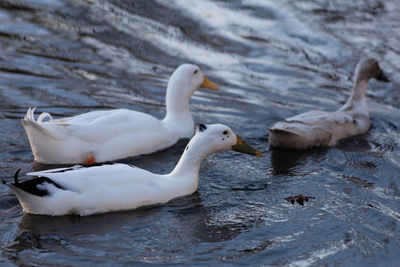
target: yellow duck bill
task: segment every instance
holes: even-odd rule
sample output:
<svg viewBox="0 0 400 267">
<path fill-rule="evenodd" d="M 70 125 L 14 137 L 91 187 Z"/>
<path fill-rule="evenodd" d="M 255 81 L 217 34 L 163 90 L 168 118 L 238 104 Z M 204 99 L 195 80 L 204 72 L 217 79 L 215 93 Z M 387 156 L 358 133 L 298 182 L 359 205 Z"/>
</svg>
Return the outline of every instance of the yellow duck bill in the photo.
<svg viewBox="0 0 400 267">
<path fill-rule="evenodd" d="M 204 80 L 201 86 L 201 87 L 206 88 L 212 89 L 213 90 L 217 90 L 219 89 L 218 85 L 217 85 L 209 80 L 209 79 L 204 76 Z"/>
<path fill-rule="evenodd" d="M 255 149 L 249 145 L 244 141 L 242 139 L 240 136 L 236 135 L 237 139 L 236 145 L 232 146 L 231 150 L 238 152 L 244 153 L 252 155 L 259 157 L 263 157 L 262 153 Z"/>
</svg>

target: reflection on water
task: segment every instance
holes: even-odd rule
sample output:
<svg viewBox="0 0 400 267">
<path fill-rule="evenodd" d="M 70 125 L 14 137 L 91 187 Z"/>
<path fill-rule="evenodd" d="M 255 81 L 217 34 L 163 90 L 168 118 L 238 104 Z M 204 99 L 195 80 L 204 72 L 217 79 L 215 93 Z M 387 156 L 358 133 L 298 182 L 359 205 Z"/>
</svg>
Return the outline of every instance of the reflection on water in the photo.
<svg viewBox="0 0 400 267">
<path fill-rule="evenodd" d="M 271 153 L 271 163 L 273 170 L 273 175 L 299 175 L 306 170 L 304 164 L 308 162 L 316 161 L 320 161 L 324 159 L 324 154 L 327 152 L 328 148 L 316 148 L 305 150 L 300 150 L 282 149 L 270 147 Z"/>
<path fill-rule="evenodd" d="M 10 179 L 19 167 L 23 173 L 55 167 L 35 163 L 20 121 L 29 107 L 36 106 L 38 112 L 47 111 L 57 118 L 95 110 L 119 107 L 134 109 L 162 118 L 165 111 L 164 95 L 168 77 L 179 64 L 186 62 L 198 64 L 221 88 L 215 93 L 199 89 L 191 99 L 191 109 L 196 123 L 223 123 L 229 125 L 266 156 L 257 159 L 228 152 L 212 155 L 201 165 L 199 190 L 195 194 L 174 200 L 167 204 L 135 210 L 86 217 L 68 216 L 56 218 L 23 214 L 15 197 L 6 186 L 0 187 L 0 221 L 1 250 L 0 263 L 22 265 L 58 265 L 156 263 L 214 264 L 281 265 L 345 265 L 351 258 L 352 265 L 379 264 L 384 260 L 386 265 L 393 266 L 398 262 L 400 234 L 398 230 L 400 190 L 399 174 L 400 166 L 399 74 L 400 57 L 398 28 L 400 7 L 396 0 L 382 1 L 266 1 L 256 0 L 234 1 L 132 1 L 6 0 L 0 2 L 0 168 L 1 178 Z M 374 55 L 395 83 L 385 85 L 371 80 L 367 92 L 372 125 L 367 134 L 344 140 L 335 147 L 298 151 L 269 149 L 268 128 L 279 120 L 312 109 L 334 110 L 344 104 L 350 94 L 355 64 L 364 55 Z M 183 140 L 172 148 L 154 154 L 120 160 L 159 173 L 172 171 L 188 140 Z M 302 206 L 285 201 L 285 197 L 300 195 L 316 197 Z"/>
</svg>

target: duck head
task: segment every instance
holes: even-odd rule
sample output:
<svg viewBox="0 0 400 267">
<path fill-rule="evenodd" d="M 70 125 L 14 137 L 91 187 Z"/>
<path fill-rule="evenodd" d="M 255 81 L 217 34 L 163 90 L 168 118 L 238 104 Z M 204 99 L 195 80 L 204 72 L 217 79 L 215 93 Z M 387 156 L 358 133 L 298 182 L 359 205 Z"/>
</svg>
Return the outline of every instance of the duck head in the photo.
<svg viewBox="0 0 400 267">
<path fill-rule="evenodd" d="M 189 143 L 186 149 L 190 149 L 191 143 L 195 144 L 198 151 L 202 151 L 202 155 L 206 156 L 213 153 L 224 150 L 231 150 L 242 153 L 253 155 L 258 157 L 262 157 L 262 153 L 258 151 L 249 145 L 238 135 L 229 127 L 225 125 L 221 124 L 217 124 L 209 125 L 200 124 L 197 129 L 195 135 Z"/>
<path fill-rule="evenodd" d="M 231 150 L 256 156 L 261 157 L 261 153 L 244 142 L 238 135 L 234 133 L 232 129 L 225 125 L 219 124 L 208 125 L 200 124 L 197 128 L 195 135 L 191 139 L 186 147 L 182 156 L 175 168 L 172 174 L 182 174 L 195 174 L 196 179 L 202 161 L 210 154 L 224 150 Z"/>
<path fill-rule="evenodd" d="M 360 82 L 363 81 L 367 81 L 372 78 L 374 78 L 380 81 L 386 82 L 390 82 L 389 80 L 381 69 L 378 62 L 375 58 L 364 58 L 359 61 L 359 62 L 356 67 L 355 71 L 355 75 L 356 79 L 355 80 Z"/>
<path fill-rule="evenodd" d="M 206 78 L 206 77 L 199 67 L 197 65 L 189 64 L 182 64 L 176 69 L 170 78 L 168 83 L 167 94 L 167 101 L 170 95 L 176 98 L 180 96 L 187 98 L 187 99 L 191 97 L 195 90 L 201 87 L 208 88 L 214 90 L 218 90 L 218 86 Z"/>
<path fill-rule="evenodd" d="M 173 73 L 168 83 L 166 98 L 166 114 L 163 122 L 171 128 L 179 138 L 189 138 L 193 136 L 194 132 L 194 124 L 189 107 L 189 101 L 195 90 L 201 87 L 206 87 L 217 91 L 218 86 L 208 80 L 198 66 L 190 64 L 182 64 Z"/>
</svg>

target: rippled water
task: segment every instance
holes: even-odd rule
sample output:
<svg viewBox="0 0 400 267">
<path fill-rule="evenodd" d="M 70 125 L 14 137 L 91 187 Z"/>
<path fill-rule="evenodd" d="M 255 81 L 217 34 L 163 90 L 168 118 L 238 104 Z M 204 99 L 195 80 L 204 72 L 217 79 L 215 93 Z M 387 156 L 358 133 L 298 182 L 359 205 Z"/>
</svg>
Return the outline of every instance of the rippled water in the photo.
<svg viewBox="0 0 400 267">
<path fill-rule="evenodd" d="M 168 77 L 179 64 L 186 62 L 199 64 L 210 79 L 221 85 L 219 91 L 198 90 L 192 98 L 191 109 L 196 122 L 227 124 L 266 155 L 261 159 L 226 151 L 208 157 L 202 165 L 198 192 L 162 205 L 130 211 L 84 217 L 68 216 L 56 218 L 23 214 L 16 198 L 6 186 L 0 186 L 0 227 L 1 265 L 74 265 L 152 263 L 283 265 L 397 265 L 400 251 L 400 179 L 400 92 L 399 88 L 400 54 L 400 5 L 398 1 L 360 0 L 269 1 L 265 0 L 229 1 L 124 1 L 2 0 L 0 6 L 0 176 L 8 180 L 19 167 L 24 172 L 52 167 L 34 163 L 27 139 L 20 121 L 29 106 L 38 106 L 37 110 L 50 112 L 57 117 L 73 115 L 92 110 L 120 107 L 135 109 L 160 117 L 164 114 L 164 96 Z M 345 102 L 350 93 L 354 67 L 360 57 L 371 54 L 378 58 L 382 67 L 394 81 L 390 85 L 371 80 L 368 90 L 372 127 L 367 134 L 343 141 L 337 147 L 297 151 L 272 150 L 268 149 L 268 127 L 278 120 L 311 109 L 333 110 Z M 187 141 L 182 141 L 172 148 L 161 152 L 124 161 L 160 173 L 171 171 Z M 316 197 L 302 206 L 289 204 L 284 198 L 300 194 Z"/>
</svg>

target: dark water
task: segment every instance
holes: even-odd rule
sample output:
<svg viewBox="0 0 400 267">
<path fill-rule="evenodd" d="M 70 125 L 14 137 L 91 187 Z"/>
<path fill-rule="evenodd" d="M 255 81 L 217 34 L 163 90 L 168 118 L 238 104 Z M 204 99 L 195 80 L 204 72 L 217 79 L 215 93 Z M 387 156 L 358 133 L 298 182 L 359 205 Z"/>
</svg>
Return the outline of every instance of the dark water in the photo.
<svg viewBox="0 0 400 267">
<path fill-rule="evenodd" d="M 399 265 L 400 241 L 400 133 L 400 75 L 400 5 L 398 1 L 361 0 L 269 1 L 259 0 L 237 1 L 126 1 L 1 0 L 0 9 L 0 176 L 9 179 L 19 167 L 24 172 L 50 167 L 34 164 L 28 141 L 20 121 L 29 106 L 38 106 L 37 111 L 48 111 L 57 117 L 73 115 L 92 110 L 121 107 L 139 110 L 160 117 L 164 114 L 164 95 L 168 77 L 179 64 L 189 62 L 200 65 L 209 78 L 220 85 L 220 91 L 198 90 L 192 98 L 191 109 L 197 123 L 226 123 L 266 155 L 262 159 L 232 152 L 225 152 L 209 156 L 201 166 L 199 192 L 161 205 L 132 211 L 84 217 L 68 216 L 55 218 L 23 214 L 16 198 L 6 186 L 0 186 L 0 229 L 1 265 L 129 265 L 133 263 L 152 263 L 282 265 L 301 265 L 390 266 Z M 387 84 L 371 81 L 368 90 L 372 127 L 367 134 L 343 141 L 337 147 L 294 152 L 268 149 L 268 127 L 278 120 L 311 109 L 333 110 L 343 104 L 350 93 L 354 66 L 364 55 L 375 55 L 395 83 Z M 165 173 L 173 168 L 185 145 L 185 140 L 167 151 L 124 161 L 156 172 Z M 303 206 L 290 204 L 284 198 L 300 194 L 316 197 Z"/>
</svg>

